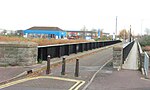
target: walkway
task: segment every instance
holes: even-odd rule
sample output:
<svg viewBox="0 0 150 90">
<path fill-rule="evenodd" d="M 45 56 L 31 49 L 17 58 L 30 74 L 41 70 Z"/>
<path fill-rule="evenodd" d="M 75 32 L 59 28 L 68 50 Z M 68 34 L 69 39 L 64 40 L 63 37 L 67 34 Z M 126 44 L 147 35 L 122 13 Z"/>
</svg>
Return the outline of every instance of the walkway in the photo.
<svg viewBox="0 0 150 90">
<path fill-rule="evenodd" d="M 150 79 L 144 79 L 144 78 L 141 73 L 142 72 L 138 71 L 138 53 L 137 42 L 135 42 L 131 50 L 127 59 L 124 63 L 122 68 L 123 68 L 122 70 L 118 71 L 115 70 L 111 64 L 111 63 L 107 65 L 103 68 L 101 72 L 98 73 L 91 84 L 86 90 L 98 90 L 96 89 L 105 90 L 150 90 Z"/>
<path fill-rule="evenodd" d="M 150 80 L 148 79 L 144 79 L 142 76 L 140 71 L 132 70 L 123 70 L 117 71 L 112 68 L 112 66 L 106 65 L 107 66 L 103 68 L 102 71 L 97 74 L 92 83 L 86 90 L 150 90 Z"/>
<path fill-rule="evenodd" d="M 138 70 L 138 53 L 137 42 L 135 42 L 131 50 L 127 59 L 124 63 L 122 68 L 125 69 L 134 70 Z"/>
<path fill-rule="evenodd" d="M 40 69 L 44 67 L 46 67 L 47 63 L 46 65 L 46 62 L 41 63 L 43 64 L 38 64 L 31 66 L 16 66 L 10 67 L 12 66 L 4 67 L 0 67 L 0 84 L 4 82 L 6 82 L 13 79 L 27 74 L 27 71 L 33 70 L 31 71 L 35 72 L 33 71 L 38 71 Z M 91 54 L 97 53 L 102 51 L 103 50 L 108 49 L 113 47 L 115 45 L 112 45 L 108 46 L 96 49 L 91 50 L 76 54 L 72 54 L 66 57 L 68 61 L 69 60 L 74 59 L 78 57 L 82 57 L 86 56 L 85 57 L 90 55 Z M 60 63 L 61 61 L 62 63 L 62 58 L 55 58 L 51 59 L 51 65 L 56 65 Z"/>
</svg>

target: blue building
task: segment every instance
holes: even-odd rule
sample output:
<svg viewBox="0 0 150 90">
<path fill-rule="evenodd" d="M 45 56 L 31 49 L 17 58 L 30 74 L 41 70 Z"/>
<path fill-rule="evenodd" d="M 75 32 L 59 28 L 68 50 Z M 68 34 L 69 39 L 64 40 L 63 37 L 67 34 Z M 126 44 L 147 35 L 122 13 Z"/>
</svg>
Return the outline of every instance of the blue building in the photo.
<svg viewBox="0 0 150 90">
<path fill-rule="evenodd" d="M 23 31 L 24 35 L 24 37 L 31 38 L 50 38 L 48 39 L 52 38 L 59 39 L 67 37 L 66 36 L 66 31 L 63 30 L 57 27 L 40 27 L 34 26 L 36 27 L 32 27 L 28 29 Z"/>
</svg>

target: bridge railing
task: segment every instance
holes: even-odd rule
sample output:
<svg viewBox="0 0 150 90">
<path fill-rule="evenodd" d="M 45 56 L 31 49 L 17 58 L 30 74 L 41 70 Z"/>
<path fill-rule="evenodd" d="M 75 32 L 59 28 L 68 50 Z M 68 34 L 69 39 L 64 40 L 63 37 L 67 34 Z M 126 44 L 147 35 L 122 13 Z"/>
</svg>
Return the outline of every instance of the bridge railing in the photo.
<svg viewBox="0 0 150 90">
<path fill-rule="evenodd" d="M 123 64 L 124 64 L 124 62 L 127 58 L 133 46 L 134 42 L 135 41 L 133 41 L 128 43 L 121 45 L 123 44 L 118 45 L 113 47 L 113 68 L 115 68 L 119 70 L 121 69 Z"/>
<path fill-rule="evenodd" d="M 116 40 L 114 41 L 107 41 L 97 42 L 93 42 L 77 43 L 61 44 L 54 45 L 38 46 L 38 61 L 39 59 L 43 60 L 47 60 L 47 55 L 51 55 L 51 58 L 54 58 L 63 56 L 72 54 L 76 54 L 80 52 L 86 51 L 94 49 L 99 48 L 110 45 L 115 44 L 121 42 L 120 40 Z"/>
<path fill-rule="evenodd" d="M 149 57 L 147 53 L 142 51 L 141 45 L 138 43 L 138 50 L 140 62 L 139 61 L 140 69 L 141 70 L 143 75 L 147 78 L 148 77 L 149 65 Z"/>
<path fill-rule="evenodd" d="M 133 46 L 134 42 L 134 41 L 131 42 L 123 45 L 123 53 L 122 60 L 122 64 L 124 64 L 124 62 L 127 58 Z"/>
</svg>

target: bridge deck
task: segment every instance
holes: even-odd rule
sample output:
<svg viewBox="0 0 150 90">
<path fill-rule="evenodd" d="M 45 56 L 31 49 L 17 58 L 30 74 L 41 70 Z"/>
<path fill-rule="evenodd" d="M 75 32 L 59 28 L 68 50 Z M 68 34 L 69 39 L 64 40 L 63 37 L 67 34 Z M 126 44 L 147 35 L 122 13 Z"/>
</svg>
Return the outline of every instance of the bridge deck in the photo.
<svg viewBox="0 0 150 90">
<path fill-rule="evenodd" d="M 137 70 L 138 70 L 138 53 L 137 42 L 135 42 L 131 50 L 127 59 L 124 63 L 122 68 L 124 69 Z"/>
</svg>

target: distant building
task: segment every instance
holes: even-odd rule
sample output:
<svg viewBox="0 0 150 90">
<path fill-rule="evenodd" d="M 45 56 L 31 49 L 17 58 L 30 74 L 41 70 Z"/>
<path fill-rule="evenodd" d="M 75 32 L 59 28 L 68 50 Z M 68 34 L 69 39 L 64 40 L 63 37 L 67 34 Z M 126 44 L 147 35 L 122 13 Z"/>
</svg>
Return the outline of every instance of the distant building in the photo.
<svg viewBox="0 0 150 90">
<path fill-rule="evenodd" d="M 103 31 L 102 35 L 105 36 L 109 36 L 111 34 L 109 33 L 104 33 Z"/>
<path fill-rule="evenodd" d="M 4 29 L 2 30 L 1 28 L 0 34 L 5 35 L 15 35 L 16 33 L 16 31 L 12 30 L 8 30 Z"/>
<path fill-rule="evenodd" d="M 96 38 L 98 35 L 99 34 L 95 31 L 66 31 L 67 33 L 67 38 L 70 39 L 78 39 L 78 38 L 91 39 Z"/>
<path fill-rule="evenodd" d="M 16 30 L 16 35 L 19 36 L 23 36 L 23 30 Z"/>
<path fill-rule="evenodd" d="M 36 27 L 32 27 L 28 29 L 23 31 L 24 35 L 24 37 L 33 38 L 50 38 L 48 39 L 52 38 L 59 39 L 67 37 L 66 36 L 66 31 L 63 30 L 57 27 L 40 27 L 34 26 Z"/>
</svg>

